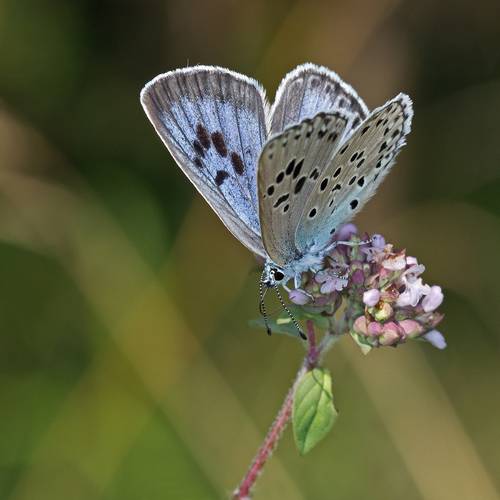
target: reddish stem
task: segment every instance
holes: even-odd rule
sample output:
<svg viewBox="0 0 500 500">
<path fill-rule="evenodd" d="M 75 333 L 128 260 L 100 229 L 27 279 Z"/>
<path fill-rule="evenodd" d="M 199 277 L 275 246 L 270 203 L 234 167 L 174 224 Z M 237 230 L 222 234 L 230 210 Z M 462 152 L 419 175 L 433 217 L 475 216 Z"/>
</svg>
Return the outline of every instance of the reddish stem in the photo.
<svg viewBox="0 0 500 500">
<path fill-rule="evenodd" d="M 306 334 L 308 341 L 309 346 L 307 355 L 306 360 L 308 370 L 312 369 L 316 366 L 319 359 L 320 353 L 317 346 L 314 328 L 314 324 L 312 320 L 307 320 L 306 325 Z"/>
<path fill-rule="evenodd" d="M 251 492 L 255 484 L 267 461 L 276 447 L 290 419 L 292 413 L 293 401 L 296 386 L 305 372 L 315 367 L 319 359 L 320 351 L 317 346 L 316 341 L 313 322 L 308 319 L 307 324 L 308 352 L 302 366 L 298 372 L 293 385 L 289 391 L 271 427 L 268 432 L 264 441 L 253 460 L 249 469 L 236 491 L 233 494 L 233 500 L 249 500 L 251 497 Z"/>
</svg>

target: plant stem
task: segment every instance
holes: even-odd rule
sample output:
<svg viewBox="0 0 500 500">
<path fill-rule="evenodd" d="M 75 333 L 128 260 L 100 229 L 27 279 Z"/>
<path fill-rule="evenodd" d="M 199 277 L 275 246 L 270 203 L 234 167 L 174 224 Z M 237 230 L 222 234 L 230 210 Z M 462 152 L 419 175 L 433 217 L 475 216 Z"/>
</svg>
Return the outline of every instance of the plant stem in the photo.
<svg viewBox="0 0 500 500">
<path fill-rule="evenodd" d="M 292 412 L 294 394 L 297 384 L 305 373 L 317 366 L 322 349 L 322 344 L 317 345 L 313 322 L 309 319 L 306 323 L 307 331 L 308 351 L 303 363 L 296 376 L 294 382 L 285 399 L 277 415 L 262 444 L 252 462 L 248 471 L 238 487 L 233 494 L 233 500 L 249 500 L 257 479 L 278 443 L 290 419 Z"/>
</svg>

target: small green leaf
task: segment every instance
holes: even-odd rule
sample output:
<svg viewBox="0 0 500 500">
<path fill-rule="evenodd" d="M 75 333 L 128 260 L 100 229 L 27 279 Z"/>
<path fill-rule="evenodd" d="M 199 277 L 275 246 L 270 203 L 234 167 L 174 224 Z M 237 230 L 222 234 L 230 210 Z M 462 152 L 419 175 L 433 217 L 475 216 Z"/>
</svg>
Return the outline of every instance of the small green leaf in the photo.
<svg viewBox="0 0 500 500">
<path fill-rule="evenodd" d="M 356 343 L 360 348 L 363 354 L 366 355 L 372 350 L 372 345 L 371 345 L 362 337 L 352 330 L 350 333 L 352 337 Z"/>
<path fill-rule="evenodd" d="M 330 322 L 329 318 L 322 315 L 316 310 L 314 308 L 305 306 L 299 306 L 290 304 L 288 307 L 292 312 L 296 319 L 303 320 L 307 320 L 309 319 L 313 321 L 316 327 L 323 331 L 328 330 L 330 326 Z"/>
<path fill-rule="evenodd" d="M 306 454 L 320 441 L 324 438 L 331 428 L 338 415 L 333 403 L 333 398 L 330 373 L 325 369 L 316 368 L 303 375 L 297 386 L 294 397 L 292 421 L 294 436 L 297 448 L 301 454 Z"/>
</svg>

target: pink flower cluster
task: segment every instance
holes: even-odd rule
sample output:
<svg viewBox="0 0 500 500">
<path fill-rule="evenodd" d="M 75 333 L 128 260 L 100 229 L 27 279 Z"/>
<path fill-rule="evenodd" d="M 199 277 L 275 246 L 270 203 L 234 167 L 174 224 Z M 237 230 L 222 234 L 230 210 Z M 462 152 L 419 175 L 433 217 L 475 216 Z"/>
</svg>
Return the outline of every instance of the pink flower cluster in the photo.
<svg viewBox="0 0 500 500">
<path fill-rule="evenodd" d="M 337 241 L 349 242 L 349 244 L 338 244 L 325 260 L 325 268 L 317 272 L 304 275 L 303 290 L 292 290 L 289 295 L 292 302 L 307 307 L 308 313 L 315 312 L 322 315 L 333 315 L 345 301 L 344 316 L 352 337 L 363 347 L 395 346 L 408 340 L 418 338 L 426 340 L 436 347 L 442 349 L 447 346 L 444 337 L 435 328 L 444 316 L 437 311 L 443 300 L 443 294 L 440 286 L 430 286 L 424 283 L 421 276 L 425 269 L 414 257 L 407 256 L 405 250 L 397 250 L 380 235 L 374 235 L 370 238 L 358 236 L 356 227 L 352 224 L 346 224 L 337 236 Z"/>
</svg>

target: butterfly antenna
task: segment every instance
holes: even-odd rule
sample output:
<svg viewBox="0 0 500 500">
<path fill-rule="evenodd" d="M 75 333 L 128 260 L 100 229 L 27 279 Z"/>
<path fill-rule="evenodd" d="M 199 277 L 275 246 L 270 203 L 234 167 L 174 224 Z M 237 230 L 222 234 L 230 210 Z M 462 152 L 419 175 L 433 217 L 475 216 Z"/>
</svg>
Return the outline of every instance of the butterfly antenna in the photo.
<svg viewBox="0 0 500 500">
<path fill-rule="evenodd" d="M 267 313 L 264 300 L 266 292 L 267 292 L 267 288 L 268 287 L 264 288 L 264 272 L 259 283 L 259 309 L 262 316 L 263 317 L 267 332 L 268 335 L 271 335 L 272 332 L 269 326 L 268 320 Z"/>
<path fill-rule="evenodd" d="M 296 328 L 299 334 L 302 339 L 307 340 L 306 336 L 302 331 L 297 321 L 290 310 L 285 303 L 280 292 L 277 284 L 274 284 L 273 288 L 274 288 L 278 297 L 279 301 L 281 305 L 288 315 Z"/>
</svg>

